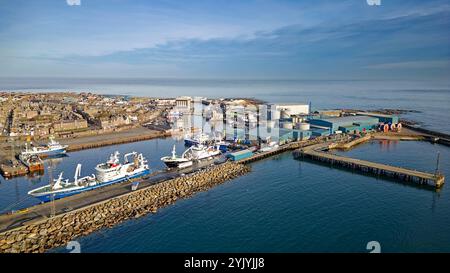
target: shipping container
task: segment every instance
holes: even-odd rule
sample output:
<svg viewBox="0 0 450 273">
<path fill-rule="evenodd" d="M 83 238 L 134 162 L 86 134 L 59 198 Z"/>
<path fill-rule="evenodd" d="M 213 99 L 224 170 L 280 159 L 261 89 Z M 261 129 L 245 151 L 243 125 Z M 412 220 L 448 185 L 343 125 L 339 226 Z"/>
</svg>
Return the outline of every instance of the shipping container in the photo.
<svg viewBox="0 0 450 273">
<path fill-rule="evenodd" d="M 253 152 L 247 149 L 245 150 L 238 151 L 236 152 L 230 153 L 226 156 L 229 158 L 233 161 L 238 161 L 252 156 L 253 154 Z"/>
</svg>

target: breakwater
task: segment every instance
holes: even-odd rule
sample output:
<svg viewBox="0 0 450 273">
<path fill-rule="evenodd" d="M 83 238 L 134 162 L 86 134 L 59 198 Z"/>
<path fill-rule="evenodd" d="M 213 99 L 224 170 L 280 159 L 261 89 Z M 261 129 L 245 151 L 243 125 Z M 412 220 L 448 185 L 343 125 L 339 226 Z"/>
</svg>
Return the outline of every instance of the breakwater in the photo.
<svg viewBox="0 0 450 273">
<path fill-rule="evenodd" d="M 118 138 L 106 139 L 100 141 L 88 142 L 89 143 L 70 144 L 66 150 L 70 152 L 87 149 L 97 148 L 105 146 L 115 145 L 128 143 L 148 140 L 158 138 L 168 137 L 172 134 L 164 132 L 157 132 L 150 134 L 146 134 L 135 136 L 130 136 Z"/>
<path fill-rule="evenodd" d="M 156 213 L 158 209 L 169 205 L 180 199 L 186 198 L 198 192 L 207 190 L 219 184 L 249 172 L 251 168 L 245 165 L 228 162 L 220 165 L 211 166 L 192 174 L 165 181 L 143 189 L 127 193 L 127 194 L 60 215 L 4 232 L 0 234 L 0 253 L 41 252 L 64 245 L 80 236 L 87 235 L 97 230 L 113 226 L 126 220 L 140 217 L 149 213 Z"/>
<path fill-rule="evenodd" d="M 419 133 L 423 134 L 424 139 L 433 143 L 436 143 L 441 144 L 446 146 L 450 146 L 450 135 L 443 133 L 423 128 L 419 127 L 416 127 L 408 124 L 404 124 L 403 126 L 413 131 L 419 132 Z"/>
</svg>

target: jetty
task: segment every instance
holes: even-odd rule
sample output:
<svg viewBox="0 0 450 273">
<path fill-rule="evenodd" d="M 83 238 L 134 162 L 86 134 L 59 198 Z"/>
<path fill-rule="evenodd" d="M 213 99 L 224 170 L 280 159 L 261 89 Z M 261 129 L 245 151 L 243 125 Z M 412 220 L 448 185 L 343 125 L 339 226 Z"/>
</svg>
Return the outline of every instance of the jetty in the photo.
<svg viewBox="0 0 450 273">
<path fill-rule="evenodd" d="M 340 140 L 340 136 L 329 136 L 327 137 L 320 137 L 313 139 L 309 140 L 297 141 L 289 143 L 273 149 L 269 151 L 257 153 L 245 159 L 239 160 L 239 163 L 247 164 L 268 158 L 282 153 L 309 146 L 324 142 L 325 141 L 335 141 Z"/>
<path fill-rule="evenodd" d="M 112 138 L 108 138 L 100 135 L 98 140 L 97 138 L 93 141 L 89 141 L 90 139 L 86 137 L 86 140 L 78 142 L 72 140 L 67 142 L 68 144 L 67 152 L 72 152 L 81 150 L 97 148 L 107 146 L 116 145 L 135 142 L 143 141 L 157 138 L 161 138 L 170 137 L 171 135 L 170 133 L 158 131 L 152 131 L 149 133 L 138 135 L 134 135 Z M 61 143 L 65 143 L 64 139 Z"/>
<path fill-rule="evenodd" d="M 334 154 L 328 151 L 335 145 L 319 144 L 295 150 L 293 154 L 295 159 L 302 159 L 306 158 L 312 160 L 329 164 L 333 166 L 338 166 L 366 173 L 392 178 L 403 181 L 417 183 L 417 184 L 430 186 L 435 188 L 439 188 L 444 184 L 445 176 L 439 173 L 430 173 L 393 166 L 374 162 L 342 156 Z"/>
</svg>

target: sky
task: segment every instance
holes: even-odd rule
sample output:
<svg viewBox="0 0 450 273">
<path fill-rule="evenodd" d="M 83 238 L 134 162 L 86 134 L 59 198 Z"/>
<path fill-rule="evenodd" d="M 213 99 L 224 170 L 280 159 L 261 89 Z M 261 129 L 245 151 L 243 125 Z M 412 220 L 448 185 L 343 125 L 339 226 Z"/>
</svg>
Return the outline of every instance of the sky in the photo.
<svg viewBox="0 0 450 273">
<path fill-rule="evenodd" d="M 0 77 L 91 77 L 130 78 L 198 78 L 289 79 L 407 79 L 448 80 L 450 73 L 450 0 L 381 0 L 381 5 L 368 5 L 366 0 L 188 0 L 41 0 L 37 1 L 21 0 L 0 0 Z"/>
</svg>

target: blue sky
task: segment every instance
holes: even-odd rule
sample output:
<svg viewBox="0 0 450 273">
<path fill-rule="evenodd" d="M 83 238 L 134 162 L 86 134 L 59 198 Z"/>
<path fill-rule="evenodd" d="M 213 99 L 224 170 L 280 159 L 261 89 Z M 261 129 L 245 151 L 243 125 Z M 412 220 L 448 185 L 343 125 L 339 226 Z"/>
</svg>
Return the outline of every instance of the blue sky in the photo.
<svg viewBox="0 0 450 273">
<path fill-rule="evenodd" d="M 292 1 L 274 0 L 192 0 L 186 1 L 164 0 L 81 0 L 81 5 L 68 5 L 66 0 L 39 1 L 17 0 L 0 0 L 0 77 L 150 77 L 213 78 L 253 78 L 328 79 L 436 79 L 448 80 L 450 73 L 450 1 L 381 0 L 381 6 L 368 6 L 365 0 Z"/>
</svg>

